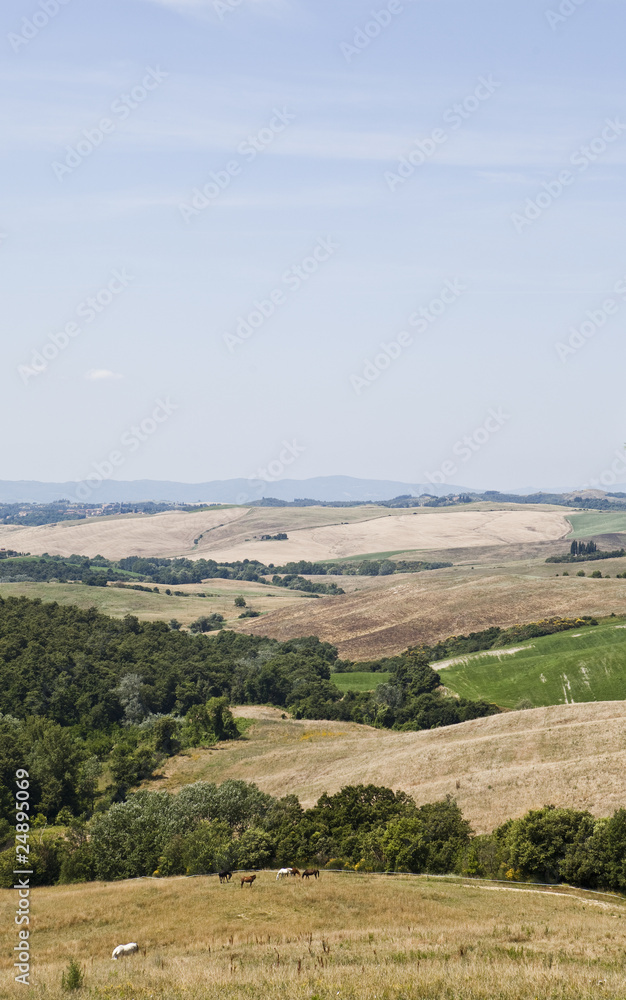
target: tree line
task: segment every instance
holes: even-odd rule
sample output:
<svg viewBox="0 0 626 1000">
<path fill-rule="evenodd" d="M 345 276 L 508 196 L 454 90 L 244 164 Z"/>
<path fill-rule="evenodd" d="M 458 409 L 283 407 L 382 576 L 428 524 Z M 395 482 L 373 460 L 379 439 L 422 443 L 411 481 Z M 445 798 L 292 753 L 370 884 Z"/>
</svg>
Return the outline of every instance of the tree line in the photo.
<svg viewBox="0 0 626 1000">
<path fill-rule="evenodd" d="M 414 872 L 567 884 L 609 891 L 626 891 L 626 810 L 620 808 L 609 818 L 596 818 L 586 811 L 547 806 L 506 822 L 488 835 L 476 836 L 453 798 L 418 806 L 407 793 L 373 785 L 352 785 L 332 795 L 324 793 L 313 807 L 304 810 L 294 794 L 276 798 L 243 781 L 225 781 L 221 785 L 199 782 L 185 787 L 177 794 L 141 791 L 95 815 L 89 823 L 72 820 L 61 836 L 32 838 L 33 885 L 140 877 L 209 874 L 225 869 L 255 869 L 293 865 L 373 872 Z M 15 851 L 13 847 L 0 854 L 0 888 L 12 886 Z"/>
<path fill-rule="evenodd" d="M 622 548 L 618 550 L 606 551 L 598 549 L 597 544 L 592 540 L 588 542 L 574 540 L 571 544 L 569 553 L 550 557 L 546 559 L 546 563 L 569 563 L 607 559 L 620 558 L 626 555 L 626 550 Z"/>
</svg>

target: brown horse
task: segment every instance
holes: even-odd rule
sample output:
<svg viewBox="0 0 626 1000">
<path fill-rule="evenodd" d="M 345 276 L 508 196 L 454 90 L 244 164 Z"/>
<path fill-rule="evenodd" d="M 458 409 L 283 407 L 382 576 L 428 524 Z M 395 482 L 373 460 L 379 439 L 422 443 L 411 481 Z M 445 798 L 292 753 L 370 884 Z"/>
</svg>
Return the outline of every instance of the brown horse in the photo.
<svg viewBox="0 0 626 1000">
<path fill-rule="evenodd" d="M 241 887 L 243 887 L 245 883 L 250 885 L 254 882 L 256 878 L 256 874 L 252 874 L 254 875 L 242 877 L 241 880 Z"/>
<path fill-rule="evenodd" d="M 296 877 L 301 875 L 300 871 L 297 867 L 293 867 L 292 866 L 290 875 Z"/>
<path fill-rule="evenodd" d="M 308 880 L 311 875 L 316 879 L 320 878 L 319 877 L 319 869 L 306 868 L 302 873 L 301 877 Z"/>
</svg>

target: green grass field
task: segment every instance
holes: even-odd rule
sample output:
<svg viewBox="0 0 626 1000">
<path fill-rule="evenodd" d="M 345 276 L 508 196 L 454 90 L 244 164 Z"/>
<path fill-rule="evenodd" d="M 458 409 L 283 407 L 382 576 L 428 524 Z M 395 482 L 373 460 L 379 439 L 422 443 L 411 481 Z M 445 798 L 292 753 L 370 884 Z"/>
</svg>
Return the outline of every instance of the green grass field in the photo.
<svg viewBox="0 0 626 1000">
<path fill-rule="evenodd" d="M 361 692 L 365 692 L 375 690 L 379 685 L 388 681 L 390 676 L 389 672 L 369 672 L 362 671 L 358 672 L 338 673 L 332 674 L 331 679 L 342 692 L 350 691 Z"/>
<path fill-rule="evenodd" d="M 229 625 L 237 623 L 241 609 L 234 606 L 235 596 L 243 596 L 249 607 L 264 613 L 298 601 L 304 597 L 304 593 L 249 582 L 220 580 L 197 584 L 182 585 L 168 589 L 181 591 L 189 596 L 166 595 L 166 585 L 160 585 L 158 593 L 134 590 L 130 588 L 102 587 L 91 587 L 81 584 L 44 582 L 0 583 L 0 597 L 24 597 L 83 608 L 96 607 L 101 613 L 116 617 L 123 617 L 129 613 L 147 621 L 178 619 L 184 626 L 205 614 L 222 613 Z"/>
<path fill-rule="evenodd" d="M 433 668 L 440 671 L 443 684 L 451 691 L 463 697 L 482 698 L 506 708 L 513 708 L 522 701 L 529 701 L 536 707 L 560 704 L 626 699 L 626 619 L 614 618 L 594 627 L 584 627 L 579 630 L 534 639 L 521 644 L 518 652 L 497 655 L 488 652 L 471 654 L 458 659 L 448 667 L 440 667 L 435 661 Z"/>
<path fill-rule="evenodd" d="M 595 535 L 622 532 L 626 532 L 626 511 L 606 512 L 594 511 L 585 512 L 567 515 L 567 520 L 572 524 L 573 532 L 567 537 L 573 539 L 587 538 Z"/>
</svg>

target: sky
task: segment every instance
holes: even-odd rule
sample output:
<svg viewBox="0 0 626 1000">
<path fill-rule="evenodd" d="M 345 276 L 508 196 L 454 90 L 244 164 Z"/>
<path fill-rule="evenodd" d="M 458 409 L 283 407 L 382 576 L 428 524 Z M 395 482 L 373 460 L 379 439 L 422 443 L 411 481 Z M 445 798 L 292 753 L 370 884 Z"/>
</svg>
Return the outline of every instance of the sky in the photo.
<svg viewBox="0 0 626 1000">
<path fill-rule="evenodd" d="M 238 477 L 296 478 L 336 474 L 494 489 L 603 486 L 626 482 L 623 395 L 626 252 L 624 244 L 626 121 L 623 45 L 626 11 L 621 0 L 227 0 L 7 0 L 0 9 L 4 183 L 0 200 L 0 265 L 3 293 L 0 479 L 82 480 L 94 473 L 120 480 L 151 478 L 195 482 Z"/>
</svg>

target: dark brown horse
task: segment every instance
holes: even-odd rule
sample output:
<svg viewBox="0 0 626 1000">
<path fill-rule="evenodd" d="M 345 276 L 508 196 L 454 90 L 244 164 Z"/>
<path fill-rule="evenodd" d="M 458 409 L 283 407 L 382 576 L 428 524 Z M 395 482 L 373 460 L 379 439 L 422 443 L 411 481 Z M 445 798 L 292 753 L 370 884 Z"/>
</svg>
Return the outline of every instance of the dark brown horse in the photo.
<svg viewBox="0 0 626 1000">
<path fill-rule="evenodd" d="M 224 883 L 229 882 L 232 878 L 232 872 L 225 870 L 219 872 L 218 875 L 220 883 Z"/>
<path fill-rule="evenodd" d="M 255 880 L 257 876 L 254 874 L 250 876 L 245 876 L 241 878 L 241 887 L 243 887 L 245 883 L 251 885 Z"/>
<path fill-rule="evenodd" d="M 301 877 L 308 880 L 312 875 L 315 879 L 319 879 L 319 869 L 306 868 L 302 873 Z"/>
</svg>

